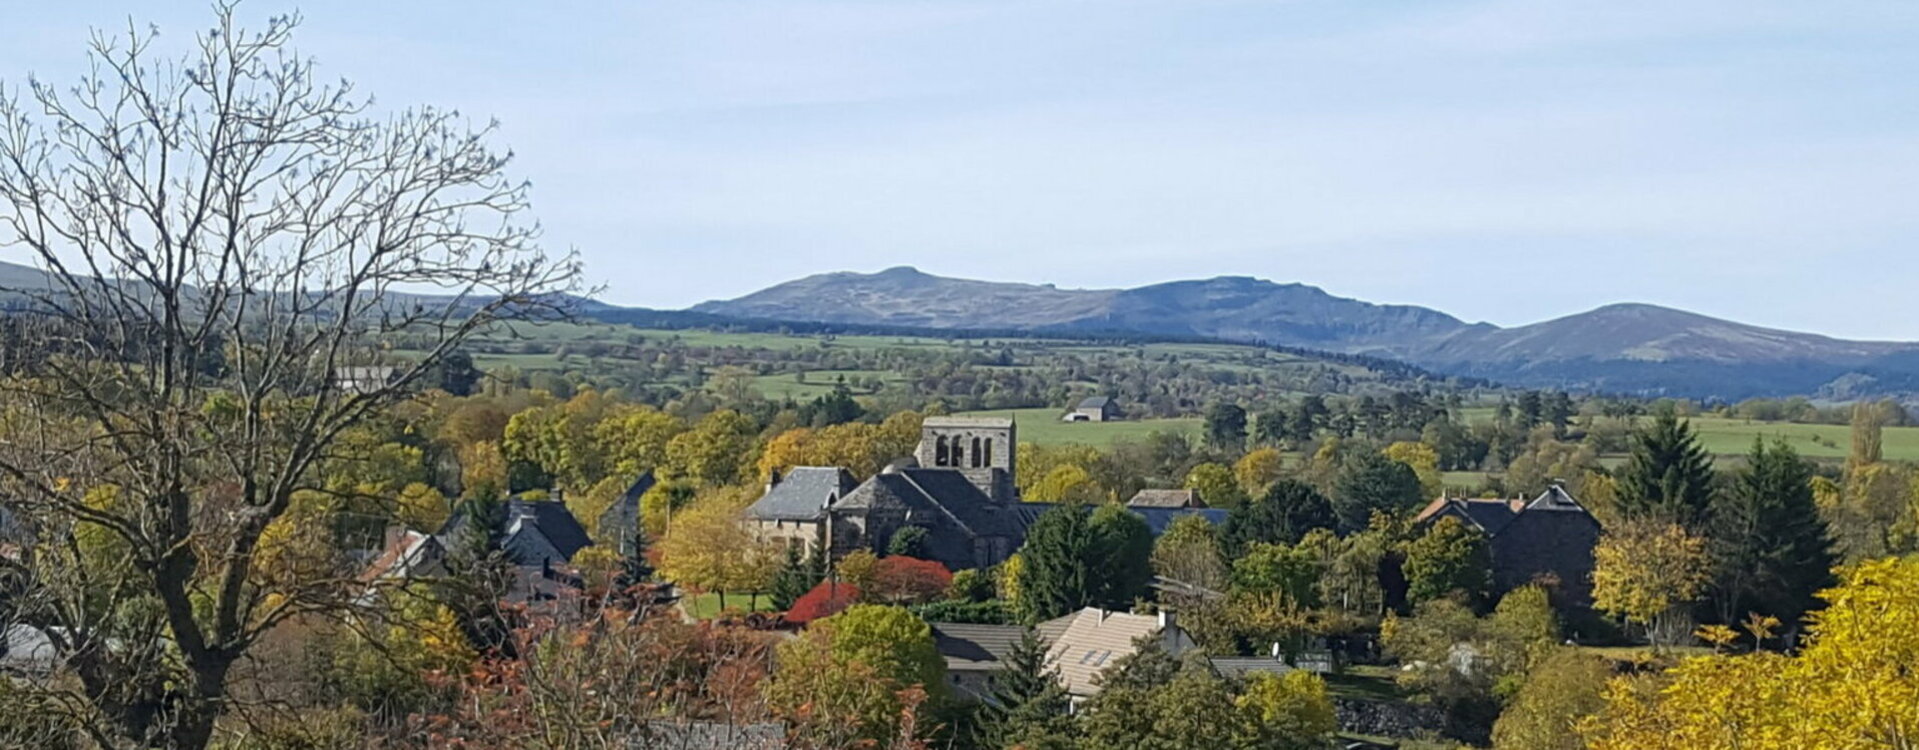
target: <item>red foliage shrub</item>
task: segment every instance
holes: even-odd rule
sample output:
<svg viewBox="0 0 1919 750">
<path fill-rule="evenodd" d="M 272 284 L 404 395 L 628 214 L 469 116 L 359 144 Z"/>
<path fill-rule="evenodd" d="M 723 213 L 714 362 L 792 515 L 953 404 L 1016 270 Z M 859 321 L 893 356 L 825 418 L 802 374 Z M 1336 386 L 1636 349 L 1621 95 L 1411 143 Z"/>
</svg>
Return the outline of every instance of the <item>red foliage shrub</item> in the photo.
<svg viewBox="0 0 1919 750">
<path fill-rule="evenodd" d="M 857 586 L 849 583 L 826 580 L 796 599 L 786 615 L 786 620 L 791 623 L 802 624 L 834 615 L 860 601 L 861 592 Z"/>
<path fill-rule="evenodd" d="M 894 604 L 908 604 L 932 601 L 942 597 L 951 584 L 952 575 L 942 563 L 902 556 L 891 556 L 879 560 L 874 569 L 871 593 L 876 600 Z"/>
</svg>

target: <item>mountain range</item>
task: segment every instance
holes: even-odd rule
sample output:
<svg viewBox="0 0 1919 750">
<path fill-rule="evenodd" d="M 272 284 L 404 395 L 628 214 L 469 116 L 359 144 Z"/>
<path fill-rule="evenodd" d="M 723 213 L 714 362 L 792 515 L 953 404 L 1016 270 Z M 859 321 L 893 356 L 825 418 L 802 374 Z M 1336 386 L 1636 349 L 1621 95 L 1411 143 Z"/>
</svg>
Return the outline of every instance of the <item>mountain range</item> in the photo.
<svg viewBox="0 0 1919 750">
<path fill-rule="evenodd" d="M 908 266 L 871 273 L 824 273 L 786 282 L 735 299 L 704 302 L 691 311 L 735 318 L 948 329 L 1003 329 L 1035 332 L 1103 332 L 1207 337 L 1397 359 L 1442 373 L 1481 377 L 1519 386 L 1720 399 L 1797 395 L 1842 399 L 1871 395 L 1903 395 L 1919 390 L 1919 343 L 1851 341 L 1815 334 L 1764 328 L 1648 304 L 1616 304 L 1543 322 L 1508 328 L 1464 321 L 1441 311 L 1415 306 L 1379 304 L 1332 295 L 1317 287 L 1237 276 L 1163 283 L 1128 289 L 1062 289 L 1052 285 L 992 282 L 934 276 Z"/>
</svg>

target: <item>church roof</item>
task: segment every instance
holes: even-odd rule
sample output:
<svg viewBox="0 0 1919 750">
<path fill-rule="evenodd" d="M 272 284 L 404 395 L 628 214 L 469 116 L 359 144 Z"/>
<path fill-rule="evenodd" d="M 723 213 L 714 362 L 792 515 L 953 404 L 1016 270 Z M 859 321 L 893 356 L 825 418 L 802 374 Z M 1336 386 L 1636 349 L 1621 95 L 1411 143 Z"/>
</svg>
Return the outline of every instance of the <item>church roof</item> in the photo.
<svg viewBox="0 0 1919 750">
<path fill-rule="evenodd" d="M 910 520 L 916 514 L 938 514 L 956 521 L 959 526 L 977 536 L 1021 536 L 1036 514 L 1027 512 L 1015 504 L 997 504 L 958 470 L 938 468 L 908 468 L 892 470 L 876 475 L 860 485 L 832 506 L 833 512 L 854 512 L 878 509 L 905 509 Z"/>
</svg>

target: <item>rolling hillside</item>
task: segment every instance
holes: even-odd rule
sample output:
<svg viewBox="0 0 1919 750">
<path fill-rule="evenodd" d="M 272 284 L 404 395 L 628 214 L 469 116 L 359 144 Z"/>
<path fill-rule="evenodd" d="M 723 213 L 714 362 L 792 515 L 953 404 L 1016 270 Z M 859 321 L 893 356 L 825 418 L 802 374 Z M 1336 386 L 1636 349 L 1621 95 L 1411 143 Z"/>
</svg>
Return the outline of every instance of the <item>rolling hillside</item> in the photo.
<svg viewBox="0 0 1919 750">
<path fill-rule="evenodd" d="M 1602 390 L 1637 394 L 1727 398 L 1805 394 L 1850 397 L 1907 393 L 1919 375 L 1919 344 L 1847 341 L 1814 334 L 1763 328 L 1653 305 L 1618 304 L 1531 325 L 1508 328 L 1462 321 L 1441 311 L 1416 306 L 1384 305 L 1335 296 L 1315 287 L 1238 277 L 1172 282 L 1125 290 L 1068 290 L 1052 286 L 950 279 L 902 267 L 871 274 L 841 272 L 811 276 L 729 300 L 702 303 L 694 312 L 765 319 L 944 328 L 992 327 L 1034 331 L 1104 331 L 1203 336 L 1394 358 L 1447 373 L 1483 377 L 1523 386 Z"/>
</svg>

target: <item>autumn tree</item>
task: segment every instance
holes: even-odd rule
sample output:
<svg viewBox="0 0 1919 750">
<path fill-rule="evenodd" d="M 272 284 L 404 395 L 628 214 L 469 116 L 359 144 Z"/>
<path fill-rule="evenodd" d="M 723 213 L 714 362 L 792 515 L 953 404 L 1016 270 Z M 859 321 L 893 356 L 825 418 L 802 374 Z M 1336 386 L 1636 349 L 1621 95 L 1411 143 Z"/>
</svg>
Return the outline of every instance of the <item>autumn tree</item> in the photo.
<svg viewBox="0 0 1919 750">
<path fill-rule="evenodd" d="M 1693 535 L 1677 524 L 1640 521 L 1617 526 L 1603 534 L 1594 552 L 1593 595 L 1596 608 L 1622 617 L 1625 621 L 1645 627 L 1654 645 L 1670 645 L 1682 639 L 1691 628 L 1684 625 L 1683 606 L 1697 600 L 1710 578 L 1705 538 Z"/>
<path fill-rule="evenodd" d="M 1444 492 L 1444 481 L 1438 465 L 1438 455 L 1433 447 L 1422 442 L 1411 441 L 1394 442 L 1381 450 L 1383 456 L 1411 467 L 1418 478 L 1423 498 L 1437 498 Z"/>
<path fill-rule="evenodd" d="M 22 584 L 7 598 L 15 619 L 50 634 L 67 674 L 24 691 L 50 693 L 102 746 L 206 747 L 220 718 L 247 709 L 231 689 L 234 671 L 266 633 L 297 615 L 345 612 L 358 600 L 346 549 L 317 567 L 266 572 L 258 561 L 262 537 L 303 492 L 318 491 L 343 431 L 411 396 L 470 336 L 505 318 L 541 313 L 574 284 L 575 260 L 544 256 L 524 215 L 526 185 L 506 176 L 507 156 L 457 113 L 418 108 L 376 118 L 349 85 L 322 82 L 310 60 L 288 47 L 299 18 L 279 16 L 250 31 L 221 3 L 212 28 L 183 56 L 167 60 L 148 31 L 94 35 L 88 74 L 74 87 L 36 81 L 0 96 L 0 243 L 27 255 L 36 272 L 9 277 L 0 291 L 37 346 L 0 384 L 7 410 L 0 447 L 0 504 L 49 534 L 45 542 L 0 562 Z M 85 569 L 97 563 L 52 549 L 54 539 L 85 532 L 110 537 L 126 565 L 110 596 Z M 113 504 L 88 503 L 84 493 L 103 485 L 117 488 Z M 414 350 L 392 357 L 381 343 L 401 335 Z"/>
<path fill-rule="evenodd" d="M 1283 469 L 1283 454 L 1275 448 L 1263 447 L 1250 451 L 1235 462 L 1233 469 L 1235 477 L 1239 483 L 1242 499 L 1260 497 L 1264 495 L 1269 487 L 1281 478 Z"/>
<path fill-rule="evenodd" d="M 1908 558 L 1866 561 L 1841 571 L 1839 585 L 1820 594 L 1826 605 L 1809 617 L 1807 646 L 1791 658 L 1765 651 L 1742 655 L 1713 655 L 1687 659 L 1658 679 L 1616 677 L 1603 692 L 1605 708 L 1578 725 L 1591 750 L 1649 750 L 1673 747 L 1730 750 L 1749 748 L 1907 748 L 1919 743 L 1919 717 L 1911 708 L 1919 703 L 1919 677 L 1910 666 L 1919 661 L 1919 600 L 1919 562 Z"/>
<path fill-rule="evenodd" d="M 1154 570 L 1158 575 L 1181 582 L 1217 591 L 1223 589 L 1227 581 L 1228 572 L 1223 560 L 1218 531 L 1204 516 L 1188 515 L 1175 519 L 1163 534 L 1155 541 L 1151 561 Z"/>
<path fill-rule="evenodd" d="M 898 736 L 903 715 L 910 707 L 908 690 L 916 688 L 937 699 L 945 694 L 945 667 L 928 624 L 903 608 L 858 604 L 838 614 L 813 623 L 801 636 L 781 644 L 777 653 L 779 668 L 764 690 L 769 704 L 793 726 L 793 734 L 817 747 L 846 747 L 862 741 L 879 742 Z"/>
<path fill-rule="evenodd" d="M 1184 487 L 1197 493 L 1201 501 L 1211 507 L 1230 509 L 1238 507 L 1245 502 L 1245 496 L 1232 470 L 1223 465 L 1215 463 L 1202 463 L 1190 470 L 1184 481 Z"/>
<path fill-rule="evenodd" d="M 1501 713 L 1493 729 L 1494 750 L 1585 750 L 1586 746 L 1577 730 L 1579 724 L 1605 707 L 1601 691 L 1614 672 L 1611 664 L 1603 658 L 1574 648 L 1558 647 L 1552 649 L 1528 675 L 1512 700 Z"/>
<path fill-rule="evenodd" d="M 1446 516 L 1429 526 L 1425 532 L 1405 545 L 1402 569 L 1407 583 L 1409 600 L 1416 603 L 1456 594 L 1464 596 L 1467 602 L 1477 604 L 1486 601 L 1491 594 L 1492 578 L 1490 553 L 1485 535 L 1450 516 Z"/>
</svg>

